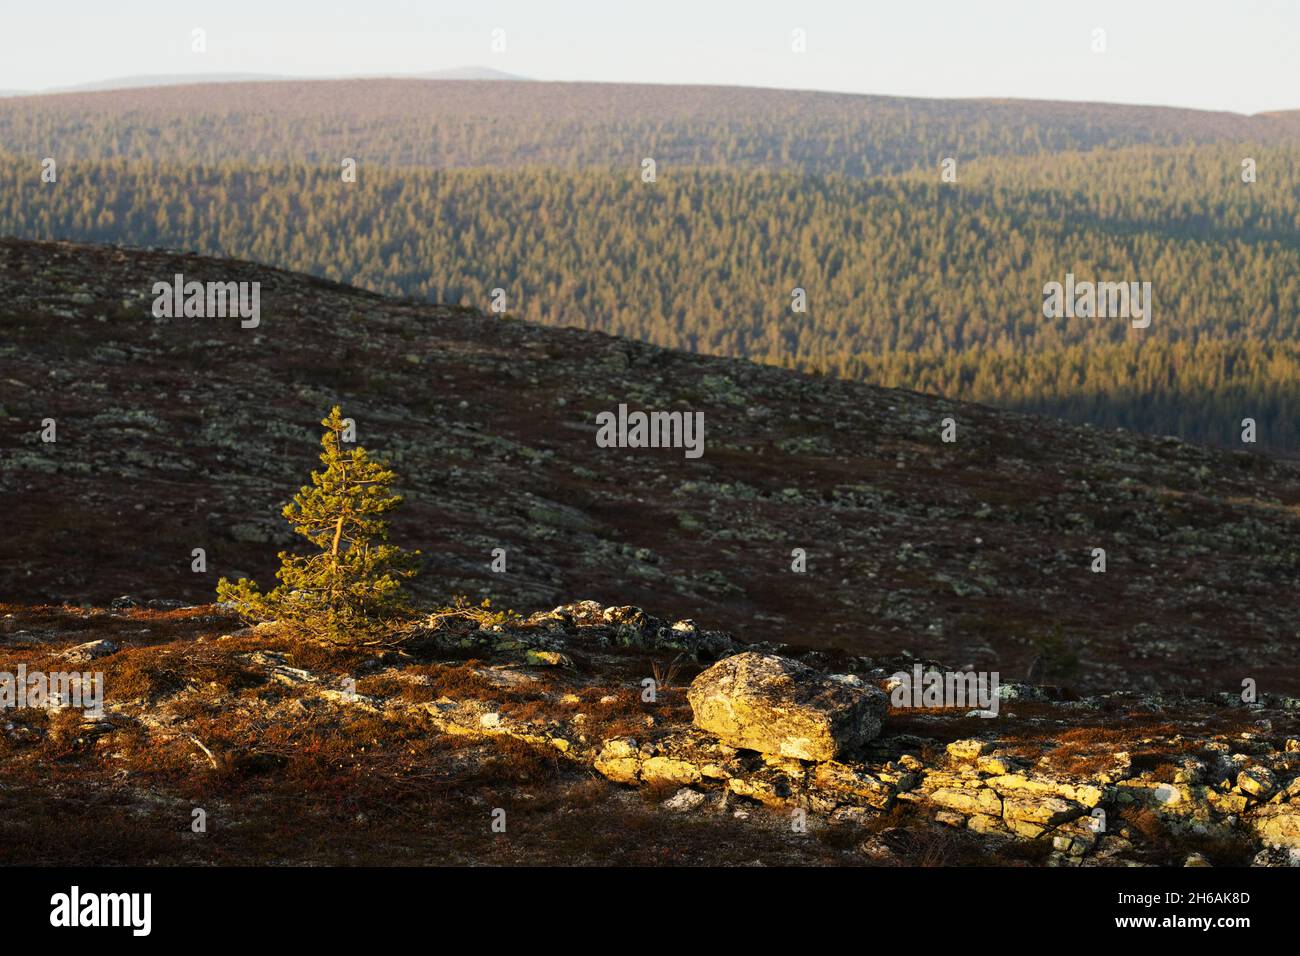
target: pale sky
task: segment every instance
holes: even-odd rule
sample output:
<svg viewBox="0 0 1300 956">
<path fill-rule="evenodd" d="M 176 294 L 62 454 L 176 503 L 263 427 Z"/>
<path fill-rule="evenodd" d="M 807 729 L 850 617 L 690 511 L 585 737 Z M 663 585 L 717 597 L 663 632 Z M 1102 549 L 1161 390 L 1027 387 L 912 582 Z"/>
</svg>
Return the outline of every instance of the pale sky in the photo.
<svg viewBox="0 0 1300 956">
<path fill-rule="evenodd" d="M 0 1 L 0 89 L 43 89 L 131 75 L 238 72 L 326 75 L 422 72 L 474 65 L 488 66 L 535 79 L 743 85 L 934 97 L 1019 97 L 1185 106 L 1247 113 L 1300 108 L 1300 0 L 989 0 L 891 0 L 688 0 L 463 0 L 459 2 L 420 0 L 61 0 L 57 3 Z M 207 30 L 207 52 L 191 51 L 191 30 Z M 806 31 L 807 53 L 790 50 L 795 29 Z M 506 51 L 492 52 L 492 33 L 504 29 Z M 1097 29 L 1105 31 L 1105 53 L 1091 50 Z"/>
</svg>

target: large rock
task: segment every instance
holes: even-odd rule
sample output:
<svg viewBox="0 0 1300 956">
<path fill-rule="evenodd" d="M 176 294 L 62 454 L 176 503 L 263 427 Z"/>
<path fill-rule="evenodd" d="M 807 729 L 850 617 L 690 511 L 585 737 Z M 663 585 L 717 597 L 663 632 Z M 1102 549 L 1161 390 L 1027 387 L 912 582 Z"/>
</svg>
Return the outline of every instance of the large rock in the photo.
<svg viewBox="0 0 1300 956">
<path fill-rule="evenodd" d="M 687 693 L 696 726 L 719 737 L 725 744 L 768 754 L 813 761 L 834 760 L 877 736 L 888 705 L 886 694 L 872 686 L 829 677 L 792 660 L 752 651 L 725 658 L 696 677 Z"/>
</svg>

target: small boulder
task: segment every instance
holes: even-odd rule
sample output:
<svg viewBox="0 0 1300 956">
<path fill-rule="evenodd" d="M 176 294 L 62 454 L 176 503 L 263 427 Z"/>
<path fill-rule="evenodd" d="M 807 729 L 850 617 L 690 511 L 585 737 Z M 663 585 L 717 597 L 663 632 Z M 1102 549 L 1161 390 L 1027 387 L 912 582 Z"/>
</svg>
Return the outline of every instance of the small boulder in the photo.
<svg viewBox="0 0 1300 956">
<path fill-rule="evenodd" d="M 976 760 L 976 767 L 980 772 L 993 776 L 1005 776 L 1011 774 L 1017 769 L 1018 765 L 1012 758 L 1001 755 L 981 755 Z"/>
<path fill-rule="evenodd" d="M 1251 865 L 1255 867 L 1300 867 L 1300 849 L 1277 846 L 1267 846 L 1256 854 Z"/>
<path fill-rule="evenodd" d="M 991 749 L 990 743 L 977 739 L 971 738 L 954 741 L 948 744 L 946 748 L 948 754 L 953 758 L 960 761 L 974 761 Z"/>
<path fill-rule="evenodd" d="M 639 782 L 641 760 L 637 742 L 630 738 L 616 738 L 605 741 L 594 762 L 594 768 L 605 777 L 618 783 L 635 784 Z"/>
<path fill-rule="evenodd" d="M 703 793 L 689 788 L 681 788 L 672 797 L 663 803 L 663 808 L 678 812 L 686 812 L 697 809 L 705 802 L 706 798 Z"/>
<path fill-rule="evenodd" d="M 794 660 L 755 652 L 747 652 L 723 659 L 695 677 L 687 694 L 697 727 L 713 734 L 730 746 L 809 761 L 831 761 L 875 738 L 880 732 L 881 720 L 888 708 L 888 697 L 873 685 L 857 686 L 833 679 Z"/>
<path fill-rule="evenodd" d="M 107 639 L 100 639 L 71 647 L 59 654 L 61 659 L 74 663 L 83 663 L 115 653 L 119 650 L 118 645 Z"/>
<path fill-rule="evenodd" d="M 1241 771 L 1236 778 L 1237 786 L 1242 792 L 1258 799 L 1264 799 L 1276 789 L 1276 778 L 1272 771 L 1262 766 L 1254 766 Z"/>
</svg>

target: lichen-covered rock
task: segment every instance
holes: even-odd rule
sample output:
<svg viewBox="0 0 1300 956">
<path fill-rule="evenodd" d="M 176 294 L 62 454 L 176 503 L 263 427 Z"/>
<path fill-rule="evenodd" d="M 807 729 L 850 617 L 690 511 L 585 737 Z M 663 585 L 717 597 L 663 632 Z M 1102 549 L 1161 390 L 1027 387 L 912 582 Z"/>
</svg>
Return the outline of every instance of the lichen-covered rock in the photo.
<svg viewBox="0 0 1300 956">
<path fill-rule="evenodd" d="M 1289 848 L 1278 846 L 1269 846 L 1259 851 L 1252 860 L 1252 866 L 1261 867 L 1300 867 L 1300 848 Z"/>
<path fill-rule="evenodd" d="M 1004 776 L 1012 774 L 1017 768 L 1016 762 L 1011 757 L 990 754 L 979 756 L 976 760 L 976 767 L 982 773 L 992 776 Z"/>
<path fill-rule="evenodd" d="M 593 647 L 633 647 L 653 651 L 671 651 L 699 661 L 715 661 L 735 651 L 737 646 L 733 638 L 725 632 L 702 629 L 690 620 L 672 622 L 653 616 L 636 606 L 628 605 L 605 607 L 595 601 L 581 601 L 557 607 L 549 612 L 534 614 L 523 623 L 529 628 L 544 628 L 554 633 L 563 634 L 575 645 Z"/>
<path fill-rule="evenodd" d="M 613 739 L 606 742 L 594 762 L 595 769 L 607 778 L 619 783 L 636 784 L 639 778 L 640 762 L 636 741 L 629 739 Z"/>
<path fill-rule="evenodd" d="M 676 759 L 666 756 L 652 756 L 643 761 L 640 768 L 641 781 L 650 784 L 673 784 L 684 785 L 698 783 L 704 778 L 698 766 L 689 761 Z"/>
<path fill-rule="evenodd" d="M 775 755 L 813 761 L 834 760 L 878 736 L 888 700 L 880 689 L 837 681 L 795 661 L 773 655 L 749 652 L 723 659 L 694 678 L 688 693 L 696 727 L 714 734 L 731 746 Z"/>
<path fill-rule="evenodd" d="M 1082 857 L 1095 848 L 1101 835 L 1099 822 L 1091 816 L 1082 816 L 1061 824 L 1053 830 L 1052 840 L 1054 849 L 1071 857 Z"/>
<path fill-rule="evenodd" d="M 969 815 L 978 814 L 1002 816 L 1002 801 L 998 794 L 986 788 L 970 789 L 939 788 L 927 794 L 930 801 L 944 808 Z"/>
<path fill-rule="evenodd" d="M 817 786 L 837 794 L 842 794 L 862 800 L 872 806 L 883 809 L 889 806 L 895 791 L 893 787 L 870 774 L 855 768 L 834 762 L 826 762 L 818 765 L 814 775 L 814 781 Z"/>
<path fill-rule="evenodd" d="M 110 655 L 118 651 L 118 645 L 109 639 L 99 639 L 71 647 L 59 654 L 60 659 L 75 663 L 85 663 L 91 660 Z"/>
<path fill-rule="evenodd" d="M 954 741 L 948 744 L 946 748 L 948 754 L 957 761 L 974 761 L 990 749 L 990 745 L 985 741 L 971 738 Z"/>
<path fill-rule="evenodd" d="M 1273 792 L 1276 787 L 1276 778 L 1272 771 L 1262 766 L 1253 766 L 1242 771 L 1238 774 L 1236 782 L 1239 789 L 1250 796 L 1260 799 L 1265 798 Z"/>
<path fill-rule="evenodd" d="M 682 788 L 671 798 L 663 803 L 663 808 L 679 812 L 686 812 L 696 809 L 705 803 L 707 798 L 704 793 L 688 788 Z"/>
<path fill-rule="evenodd" d="M 1105 795 L 1105 788 L 1090 784 L 1075 784 L 1046 777 L 1034 776 L 1023 773 L 1012 773 L 989 778 L 984 782 L 990 787 L 1005 795 L 1009 793 L 1016 795 L 1022 793 L 1057 796 L 1079 803 L 1088 808 L 1094 807 L 1101 803 Z"/>
<path fill-rule="evenodd" d="M 1266 805 L 1253 812 L 1250 817 L 1250 823 L 1265 846 L 1300 850 L 1300 808 L 1287 804 L 1281 805 Z"/>
<path fill-rule="evenodd" d="M 1078 804 L 1062 798 L 1046 796 L 1034 797 L 1008 797 L 1003 800 L 1003 817 L 1009 823 L 1014 820 L 1039 825 L 1046 828 L 1056 826 L 1078 817 L 1084 813 L 1084 808 Z"/>
</svg>

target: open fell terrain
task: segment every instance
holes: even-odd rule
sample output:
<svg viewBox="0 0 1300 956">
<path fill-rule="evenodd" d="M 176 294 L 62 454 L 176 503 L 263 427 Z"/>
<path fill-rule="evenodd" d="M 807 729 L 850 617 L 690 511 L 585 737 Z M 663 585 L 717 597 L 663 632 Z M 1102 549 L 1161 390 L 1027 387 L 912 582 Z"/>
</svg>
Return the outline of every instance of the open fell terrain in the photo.
<svg viewBox="0 0 1300 956">
<path fill-rule="evenodd" d="M 707 621 L 740 638 L 864 652 L 911 653 L 1018 677 L 1039 657 L 1047 678 L 1089 692 L 1129 689 L 1237 694 L 1248 677 L 1264 691 L 1300 695 L 1296 640 L 1300 474 L 1262 454 L 1205 450 L 1179 441 L 1084 427 L 906 392 L 671 351 L 591 332 L 543 328 L 462 309 L 391 299 L 264 267 L 182 254 L 0 240 L 0 474 L 8 530 L 0 554 L 0 594 L 10 601 L 102 604 L 119 595 L 206 603 L 220 575 L 271 581 L 277 551 L 295 540 L 278 512 L 315 465 L 316 421 L 335 402 L 358 423 L 358 442 L 394 465 L 406 502 L 395 518 L 394 542 L 425 552 L 416 594 L 435 603 L 460 592 L 529 612 L 583 597 Z M 595 415 L 619 406 L 704 412 L 707 450 L 695 461 L 675 449 L 597 449 Z M 153 319 L 151 286 L 179 272 L 198 280 L 261 281 L 262 325 L 243 330 L 238 319 Z M 494 548 L 506 549 L 507 573 L 489 570 Z M 207 552 L 207 573 L 190 570 L 194 548 Z M 1107 572 L 1092 573 L 1093 548 L 1106 550 Z M 790 570 L 795 548 L 806 549 L 807 573 Z M 40 440 L 45 418 L 57 420 L 57 442 Z M 957 441 L 941 441 L 942 421 L 955 420 Z"/>
<path fill-rule="evenodd" d="M 7 518 L 0 573 L 0 672 L 102 672 L 105 712 L 25 707 L 0 714 L 0 863 L 327 863 L 1007 865 L 1271 865 L 1300 863 L 1300 671 L 1295 655 L 1300 479 L 1293 467 L 1258 454 L 1222 452 L 729 360 L 688 355 L 587 331 L 543 328 L 454 307 L 391 299 L 303 276 L 182 253 L 0 240 L 0 482 Z M 249 628 L 211 601 L 216 577 L 248 574 L 267 584 L 289 534 L 277 512 L 315 463 L 316 420 L 336 401 L 357 421 L 359 442 L 394 465 L 407 504 L 395 514 L 394 542 L 423 550 L 422 611 L 391 646 L 325 649 L 268 624 Z M 871 727 L 828 756 L 735 745 L 703 721 L 695 702 L 716 663 L 754 656 L 840 698 L 866 699 L 912 668 L 999 671 L 1004 685 L 997 717 L 892 703 L 858 719 Z M 597 448 L 595 414 L 618 407 L 704 411 L 706 453 Z M 152 317 L 152 285 L 180 272 L 189 279 L 262 282 L 261 323 Z M 1107 549 L 1107 572 L 1090 572 L 1094 547 Z M 807 549 L 807 571 L 791 571 L 792 548 Z M 207 573 L 191 571 L 193 548 L 206 549 Z M 505 574 L 488 568 L 496 547 L 509 558 Z M 57 442 L 40 441 L 45 418 L 57 421 Z M 957 442 L 941 441 L 942 419 L 956 421 Z"/>
</svg>

